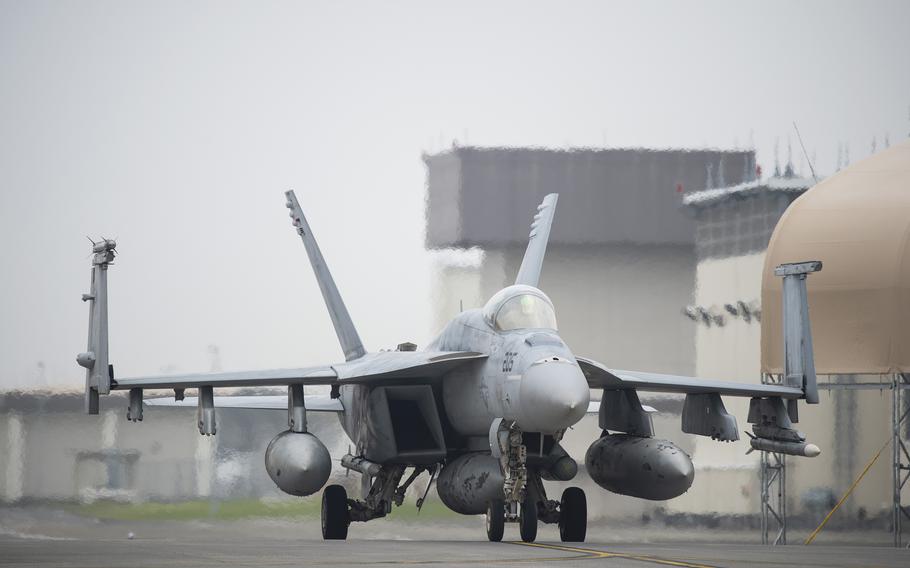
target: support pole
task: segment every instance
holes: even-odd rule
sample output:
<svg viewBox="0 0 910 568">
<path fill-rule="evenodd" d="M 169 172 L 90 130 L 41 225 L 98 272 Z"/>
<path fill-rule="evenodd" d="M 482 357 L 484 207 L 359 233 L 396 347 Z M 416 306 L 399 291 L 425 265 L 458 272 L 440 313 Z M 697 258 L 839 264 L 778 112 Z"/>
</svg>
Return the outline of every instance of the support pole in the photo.
<svg viewBox="0 0 910 568">
<path fill-rule="evenodd" d="M 761 451 L 760 473 L 761 489 L 761 520 L 762 544 L 769 545 L 787 545 L 786 477 L 786 458 L 784 454 L 775 452 Z M 779 384 L 783 378 L 777 378 L 771 375 L 763 375 L 762 384 Z"/>
<path fill-rule="evenodd" d="M 902 547 L 902 531 L 904 520 L 910 520 L 910 504 L 904 505 L 902 499 L 902 490 L 910 478 L 910 454 L 907 437 L 903 435 L 903 425 L 910 411 L 910 407 L 907 407 L 905 390 L 910 387 L 907 375 L 896 373 L 893 377 L 892 404 L 892 478 L 893 489 L 892 524 L 894 540 L 894 547 Z"/>
<path fill-rule="evenodd" d="M 198 396 L 197 419 L 199 431 L 201 435 L 216 435 L 216 421 L 213 396 L 213 386 L 201 386 L 198 390 Z"/>
<path fill-rule="evenodd" d="M 307 433 L 307 428 L 306 412 L 303 385 L 300 384 L 288 385 L 288 425 L 290 430 L 297 433 Z"/>
<path fill-rule="evenodd" d="M 142 421 L 143 417 L 143 390 L 140 388 L 133 388 L 129 390 L 129 404 L 127 414 L 127 419 L 133 422 Z"/>
</svg>

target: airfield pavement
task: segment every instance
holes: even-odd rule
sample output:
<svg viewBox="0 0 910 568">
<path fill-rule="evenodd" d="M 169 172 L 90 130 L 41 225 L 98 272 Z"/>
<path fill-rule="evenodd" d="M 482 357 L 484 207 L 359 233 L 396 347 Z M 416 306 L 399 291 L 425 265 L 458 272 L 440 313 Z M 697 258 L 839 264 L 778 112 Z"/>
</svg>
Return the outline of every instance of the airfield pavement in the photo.
<svg viewBox="0 0 910 568">
<path fill-rule="evenodd" d="M 854 539 L 830 534 L 828 543 L 770 548 L 756 544 L 741 544 L 759 537 L 755 533 L 737 532 L 617 529 L 602 525 L 591 527 L 588 543 L 561 544 L 555 526 L 541 526 L 538 542 L 532 545 L 516 542 L 490 543 L 485 541 L 481 519 L 468 518 L 465 523 L 404 523 L 386 519 L 370 523 L 352 525 L 348 541 L 324 542 L 319 538 L 319 523 L 316 519 L 293 520 L 257 519 L 234 521 L 100 521 L 51 510 L 36 512 L 10 508 L 0 509 L 0 566 L 35 567 L 112 567 L 293 566 L 329 566 L 333 567 L 406 564 L 433 566 L 571 566 L 640 567 L 657 566 L 700 567 L 759 566 L 764 568 L 805 566 L 832 567 L 910 567 L 910 551 L 879 546 L 833 544 Z M 509 525 L 505 539 L 517 539 L 517 527 Z"/>
</svg>

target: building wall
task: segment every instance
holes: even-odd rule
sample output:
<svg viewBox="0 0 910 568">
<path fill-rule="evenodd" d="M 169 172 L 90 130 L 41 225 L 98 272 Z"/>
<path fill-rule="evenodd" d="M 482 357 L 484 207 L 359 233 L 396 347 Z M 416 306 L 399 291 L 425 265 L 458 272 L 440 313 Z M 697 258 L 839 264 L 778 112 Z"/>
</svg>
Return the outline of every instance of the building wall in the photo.
<svg viewBox="0 0 910 568">
<path fill-rule="evenodd" d="M 217 409 L 218 434 L 212 438 L 199 435 L 193 409 L 146 407 L 142 423 L 127 422 L 124 396 L 104 398 L 102 414 L 90 417 L 81 412 L 81 395 L 0 395 L 0 502 L 82 500 L 106 497 L 128 500 L 177 500 L 207 498 L 231 499 L 267 496 L 277 498 L 287 497 L 274 486 L 264 469 L 264 453 L 269 440 L 287 427 L 285 411 Z M 308 417 L 309 429 L 324 442 L 334 456 L 344 455 L 348 442 L 334 414 L 311 412 Z M 344 475 L 336 464 L 336 476 Z"/>
<path fill-rule="evenodd" d="M 618 244 L 586 247 L 549 246 L 541 277 L 540 287 L 554 302 L 562 337 L 576 354 L 593 358 L 613 367 L 690 375 L 694 371 L 695 325 L 681 314 L 681 309 L 692 301 L 694 274 L 694 255 L 691 246 Z M 480 307 L 498 290 L 513 283 L 524 252 L 523 247 L 487 252 L 475 266 L 441 263 L 436 272 L 434 292 L 436 329 L 440 329 L 457 312 L 460 301 L 467 308 Z"/>
<path fill-rule="evenodd" d="M 890 393 L 875 391 L 822 391 L 820 405 L 801 405 L 798 428 L 823 451 L 817 458 L 788 458 L 788 509 L 791 514 L 804 514 L 813 518 L 824 514 L 846 490 L 890 434 Z M 743 442 L 722 444 L 703 438 L 697 438 L 693 458 L 697 469 L 695 478 L 708 477 L 715 479 L 715 485 L 695 484 L 688 494 L 672 502 L 673 509 L 700 512 L 726 512 L 748 514 L 758 510 L 759 489 L 759 453 L 745 455 L 748 407 L 748 400 L 728 398 L 724 401 L 728 411 L 737 417 Z M 696 328 L 696 376 L 752 383 L 760 380 L 760 321 L 748 323 L 741 318 L 728 316 L 724 326 L 698 324 Z M 695 304 L 724 314 L 723 304 L 742 300 L 748 303 L 759 301 L 764 251 L 758 253 L 707 259 L 698 263 Z M 890 504 L 890 455 L 883 455 L 838 514 L 838 521 L 849 522 L 861 516 L 883 513 Z M 878 381 L 880 377 L 835 377 L 839 381 Z M 827 381 L 830 377 L 819 377 L 819 381 Z"/>
<path fill-rule="evenodd" d="M 424 157 L 428 171 L 427 222 L 427 248 L 466 248 L 477 246 L 490 250 L 525 245 L 530 219 L 544 195 L 554 192 L 561 194 L 557 218 L 571 221 L 554 224 L 550 243 L 577 245 L 621 243 L 652 244 L 694 244 L 694 224 L 692 218 L 682 213 L 679 206 L 682 192 L 710 187 L 719 182 L 739 183 L 753 176 L 754 152 L 748 151 L 613 149 L 579 149 L 567 151 L 523 148 L 456 148 L 449 152 Z"/>
<path fill-rule="evenodd" d="M 697 436 L 692 456 L 696 469 L 696 479 L 704 479 L 707 483 L 696 483 L 687 494 L 671 502 L 672 510 L 702 513 L 753 514 L 758 511 L 760 488 L 758 477 L 759 453 L 745 454 L 748 447 L 747 437 L 744 431 L 750 427 L 747 421 L 749 400 L 730 397 L 726 397 L 724 402 L 728 412 L 736 417 L 741 433 L 741 441 L 731 443 L 723 443 Z M 750 322 L 727 315 L 724 326 L 699 324 L 695 327 L 695 376 L 749 383 L 760 382 L 759 359 L 760 323 L 753 318 Z M 718 314 L 725 314 L 724 304 L 740 301 L 750 304 L 760 297 L 761 272 L 764 258 L 762 253 L 743 256 L 704 260 L 697 265 L 694 303 Z"/>
</svg>

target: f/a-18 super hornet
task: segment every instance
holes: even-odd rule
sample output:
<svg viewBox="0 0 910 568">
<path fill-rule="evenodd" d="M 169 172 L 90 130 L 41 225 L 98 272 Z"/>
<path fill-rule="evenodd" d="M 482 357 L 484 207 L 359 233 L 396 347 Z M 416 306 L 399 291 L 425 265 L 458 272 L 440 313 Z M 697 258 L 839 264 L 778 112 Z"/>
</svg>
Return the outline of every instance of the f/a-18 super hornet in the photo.
<svg viewBox="0 0 910 568">
<path fill-rule="evenodd" d="M 445 506 L 464 515 L 485 514 L 487 535 L 490 541 L 502 540 L 505 522 L 518 522 L 522 540 L 534 541 L 539 522 L 558 524 L 562 541 L 585 541 L 588 510 L 584 491 L 569 486 L 558 501 L 547 496 L 543 480 L 572 481 L 579 466 L 560 444 L 565 431 L 590 412 L 597 413 L 602 434 L 586 451 L 585 467 L 592 480 L 608 491 L 645 499 L 667 500 L 685 493 L 693 482 L 694 468 L 690 457 L 673 443 L 655 438 L 648 407 L 641 405 L 639 391 L 685 394 L 681 430 L 723 441 L 739 440 L 736 419 L 725 410 L 721 396 L 750 397 L 751 448 L 812 457 L 820 451 L 795 429 L 797 399 L 818 402 L 806 311 L 786 307 L 805 300 L 805 275 L 820 268 L 820 262 L 780 266 L 777 272 L 784 277 L 785 319 L 789 330 L 786 341 L 787 371 L 779 384 L 746 384 L 612 369 L 594 360 L 576 355 L 559 336 L 553 303 L 538 285 L 558 196 L 546 195 L 533 218 L 527 248 L 514 284 L 496 292 L 482 308 L 461 311 L 423 351 L 406 342 L 393 351 L 368 352 L 363 345 L 294 193 L 286 192 L 287 208 L 307 253 L 346 359 L 342 363 L 298 368 L 116 379 L 109 361 L 107 334 L 107 270 L 114 258 L 116 243 L 106 239 L 93 244 L 92 290 L 82 298 L 91 302 L 88 350 L 76 358 L 86 370 L 86 411 L 97 415 L 100 396 L 115 390 L 129 390 L 128 420 L 142 421 L 144 389 L 174 389 L 174 399 L 149 399 L 146 403 L 196 405 L 198 429 L 203 436 L 216 434 L 215 406 L 288 410 L 288 430 L 278 433 L 265 450 L 265 468 L 276 485 L 286 493 L 303 497 L 320 491 L 329 478 L 333 462 L 325 445 L 307 430 L 307 411 L 334 411 L 354 446 L 339 462 L 362 476 L 361 498 L 350 498 L 342 485 L 329 485 L 322 493 L 322 534 L 325 539 L 346 539 L 350 523 L 384 517 L 403 502 L 406 490 L 419 475 L 427 472 Z M 214 396 L 214 388 L 277 386 L 287 386 L 287 395 L 250 397 Z M 330 395 L 304 395 L 305 385 L 329 386 Z M 603 391 L 599 401 L 591 402 L 591 388 Z M 196 389 L 195 400 L 183 397 L 186 389 Z"/>
</svg>

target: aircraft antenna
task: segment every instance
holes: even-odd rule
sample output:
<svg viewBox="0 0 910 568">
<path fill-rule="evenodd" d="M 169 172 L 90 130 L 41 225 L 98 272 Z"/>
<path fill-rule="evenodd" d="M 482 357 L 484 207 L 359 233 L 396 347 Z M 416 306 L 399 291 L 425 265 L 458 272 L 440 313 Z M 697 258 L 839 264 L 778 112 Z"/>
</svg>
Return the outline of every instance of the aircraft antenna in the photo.
<svg viewBox="0 0 910 568">
<path fill-rule="evenodd" d="M 803 152 L 805 158 L 808 163 L 811 172 L 814 180 L 817 185 L 818 179 L 812 162 L 809 157 L 807 153 L 799 130 L 795 121 L 793 121 L 793 125 L 795 130 Z"/>
</svg>

